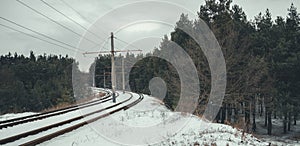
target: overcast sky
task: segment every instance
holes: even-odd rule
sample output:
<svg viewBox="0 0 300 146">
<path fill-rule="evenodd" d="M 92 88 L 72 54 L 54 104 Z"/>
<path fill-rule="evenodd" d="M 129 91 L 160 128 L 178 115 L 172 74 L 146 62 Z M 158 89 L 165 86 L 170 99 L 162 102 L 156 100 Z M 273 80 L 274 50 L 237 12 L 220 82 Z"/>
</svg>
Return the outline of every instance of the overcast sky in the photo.
<svg viewBox="0 0 300 146">
<path fill-rule="evenodd" d="M 158 47 L 161 39 L 165 34 L 169 34 L 173 29 L 181 13 L 188 13 L 191 18 L 195 18 L 200 6 L 205 0 L 154 0 L 150 1 L 140 0 L 43 0 L 89 30 L 89 32 L 52 9 L 40 0 L 19 0 L 66 27 L 71 30 L 68 30 L 62 27 L 31 10 L 15 0 L 0 0 L 0 17 L 10 20 L 65 43 L 61 44 L 67 48 L 62 48 L 19 33 L 0 26 L 0 55 L 6 54 L 9 52 L 28 55 L 31 50 L 38 54 L 67 54 L 79 60 L 85 60 L 83 70 L 87 69 L 88 64 L 96 55 L 90 55 L 85 57 L 81 54 L 86 51 L 102 51 L 110 48 L 108 39 L 110 32 L 114 32 L 116 37 L 121 40 L 133 44 L 128 46 L 128 44 L 115 39 L 116 49 L 141 49 L 145 52 L 151 51 L 154 47 Z M 274 18 L 279 15 L 286 17 L 289 6 L 293 2 L 296 7 L 300 9 L 300 0 L 234 0 L 234 2 L 242 7 L 249 19 L 253 19 L 259 12 L 264 12 L 268 7 Z M 0 18 L 0 23 L 14 28 L 54 43 L 59 43 L 40 36 L 12 24 Z M 78 50 L 65 45 L 66 44 L 77 47 L 81 50 Z M 85 38 L 80 37 L 81 35 Z"/>
</svg>

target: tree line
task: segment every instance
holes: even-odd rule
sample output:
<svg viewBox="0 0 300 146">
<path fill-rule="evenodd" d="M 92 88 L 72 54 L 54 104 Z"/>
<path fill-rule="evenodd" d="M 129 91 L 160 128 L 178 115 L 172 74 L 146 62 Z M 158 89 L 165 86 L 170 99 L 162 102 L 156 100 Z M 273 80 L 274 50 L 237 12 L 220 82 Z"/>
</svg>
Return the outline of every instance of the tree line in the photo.
<svg viewBox="0 0 300 146">
<path fill-rule="evenodd" d="M 164 100 L 165 104 L 171 109 L 175 108 L 178 102 L 180 94 L 180 79 L 174 67 L 165 60 L 151 56 L 157 53 L 163 53 L 172 41 L 183 48 L 193 60 L 198 72 L 200 87 L 200 95 L 197 108 L 194 114 L 198 115 L 202 115 L 208 102 L 211 84 L 211 74 L 208 62 L 200 46 L 185 32 L 179 28 L 186 27 L 196 31 L 200 26 L 200 21 L 203 20 L 209 27 L 216 37 L 222 50 L 226 63 L 227 78 L 226 93 L 223 103 L 216 118 L 215 122 L 226 123 L 244 123 L 244 128 L 247 132 L 256 131 L 256 123 L 257 117 L 264 117 L 265 125 L 267 134 L 272 134 L 272 118 L 282 118 L 283 132 L 286 133 L 291 130 L 292 124 L 296 125 L 299 115 L 300 108 L 299 104 L 300 100 L 299 95 L 300 79 L 298 73 L 300 70 L 299 62 L 300 64 L 300 29 L 299 31 L 300 19 L 299 14 L 296 7 L 292 4 L 289 8 L 285 17 L 277 16 L 275 20 L 272 19 L 272 15 L 268 9 L 264 13 L 260 13 L 252 20 L 248 20 L 246 15 L 240 6 L 232 4 L 232 0 L 207 0 L 205 4 L 201 6 L 196 20 L 190 20 L 187 15 L 182 14 L 173 31 L 170 38 L 166 36 L 163 38 L 159 48 L 155 48 L 151 53 L 136 56 L 132 54 L 128 54 L 123 58 L 129 62 L 136 62 L 130 72 L 129 79 L 130 89 L 134 91 L 149 94 L 148 83 L 154 77 L 161 77 L 167 84 L 168 91 Z M 95 67 L 96 85 L 102 87 L 105 78 L 109 88 L 110 80 L 110 75 L 103 75 L 110 72 L 110 55 L 100 55 L 96 60 Z M 121 90 L 121 83 L 116 86 Z M 122 56 L 117 56 L 116 59 L 122 59 Z"/>
<path fill-rule="evenodd" d="M 33 52 L 30 52 L 30 56 L 26 57 L 22 55 L 8 53 L 7 55 L 1 55 L 0 58 L 0 114 L 8 113 L 25 112 L 29 111 L 34 112 L 39 112 L 43 110 L 64 104 L 68 104 L 76 102 L 73 96 L 72 79 L 72 67 L 74 59 L 67 57 L 69 56 L 45 55 L 47 54 L 35 56 Z"/>
<path fill-rule="evenodd" d="M 168 90 L 164 99 L 165 105 L 172 110 L 176 108 L 180 95 L 180 78 L 174 66 L 166 61 L 152 55 L 165 53 L 172 47 L 171 43 L 174 42 L 184 49 L 192 59 L 198 73 L 200 85 L 198 107 L 193 114 L 202 115 L 208 102 L 211 85 L 211 73 L 208 62 L 200 46 L 185 32 L 179 28 L 186 27 L 195 31 L 199 28 L 202 20 L 207 24 L 214 34 L 220 45 L 226 62 L 227 81 L 225 98 L 214 122 L 227 123 L 244 123 L 246 131 L 256 131 L 256 126 L 257 117 L 264 117 L 265 126 L 268 134 L 272 134 L 272 118 L 282 118 L 283 133 L 290 131 L 293 124 L 296 125 L 299 118 L 299 94 L 300 80 L 297 74 L 300 70 L 300 44 L 300 32 L 299 28 L 300 18 L 296 8 L 292 3 L 285 17 L 278 16 L 274 21 L 268 8 L 264 13 L 259 13 L 254 20 L 248 20 L 242 8 L 237 5 L 232 5 L 232 0 L 206 0 L 205 4 L 201 6 L 196 20 L 190 20 L 187 15 L 182 14 L 169 38 L 164 36 L 159 47 L 149 53 L 136 55 L 128 53 L 124 56 L 116 56 L 116 60 L 125 60 L 129 66 L 124 66 L 128 76 L 126 89 L 140 93 L 151 94 L 147 85 L 153 77 L 161 77 L 165 82 Z M 0 56 L 0 114 L 12 112 L 39 111 L 66 103 L 74 103 L 76 96 L 85 97 L 81 84 L 87 77 L 91 86 L 94 82 L 97 87 L 111 88 L 110 75 L 111 68 L 110 55 L 99 55 L 90 68 L 90 76 L 80 72 L 74 59 L 67 56 L 47 55 L 35 55 L 32 51 L 29 57 L 12 53 Z M 122 83 L 121 68 L 117 68 L 117 88 L 122 90 Z M 75 79 L 76 84 L 72 89 L 72 68 L 74 73 L 82 74 L 81 78 Z M 121 61 L 117 61 L 116 66 L 122 67 Z M 74 87 L 78 93 L 73 92 Z"/>
</svg>

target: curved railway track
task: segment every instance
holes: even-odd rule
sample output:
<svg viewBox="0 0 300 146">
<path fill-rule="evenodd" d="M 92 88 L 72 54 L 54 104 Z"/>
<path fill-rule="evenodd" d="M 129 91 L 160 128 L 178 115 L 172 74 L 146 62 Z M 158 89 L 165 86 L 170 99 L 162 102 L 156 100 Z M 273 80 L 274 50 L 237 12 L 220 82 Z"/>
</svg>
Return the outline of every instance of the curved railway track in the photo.
<svg viewBox="0 0 300 146">
<path fill-rule="evenodd" d="M 38 116 L 47 114 L 52 113 L 59 111 L 65 110 L 76 107 L 83 105 L 86 105 L 87 104 L 96 102 L 100 100 L 106 99 L 112 95 L 110 95 L 111 93 L 107 91 L 104 91 L 108 94 L 107 95 L 100 99 L 92 101 L 89 102 L 76 105 L 63 108 L 56 110 L 49 111 L 37 114 L 26 116 L 21 117 L 17 118 L 10 119 L 8 120 L 0 121 L 0 124 L 8 123 L 10 122 L 14 122 L 16 121 L 25 119 Z"/>
<path fill-rule="evenodd" d="M 76 105 L 56 110 L 46 112 L 32 115 L 16 118 L 3 121 L 0 122 L 0 129 L 14 126 L 25 123 L 33 121 L 39 120 L 50 117 L 63 114 L 69 112 L 74 111 L 79 109 L 88 107 L 106 102 L 110 100 L 111 100 L 111 93 L 106 91 L 107 93 L 107 95 L 100 99 Z"/>
<path fill-rule="evenodd" d="M 48 130 L 74 122 L 81 120 L 89 116 L 95 115 L 96 114 L 116 107 L 127 102 L 133 98 L 133 96 L 131 93 L 127 93 L 131 95 L 130 96 L 129 98 L 120 102 L 104 108 L 88 113 L 75 117 L 62 121 L 42 127 L 28 131 L 21 133 L 2 139 L 0 139 L 0 144 L 8 144 L 8 143 L 16 141 L 20 139 L 28 136 L 37 134 Z M 120 107 L 111 111 L 102 114 L 80 122 L 80 123 L 75 124 L 57 131 L 46 135 L 36 139 L 29 141 L 20 145 L 24 146 L 31 145 L 35 145 L 51 139 L 58 136 L 76 129 L 89 123 L 94 122 L 100 119 L 122 110 L 126 110 L 131 107 L 135 105 L 141 101 L 144 98 L 143 95 L 139 95 L 141 96 L 136 100 L 126 105 Z M 106 99 L 112 95 L 110 95 L 104 98 L 107 98 L 99 103 L 92 103 L 91 106 L 105 102 L 112 99 L 110 98 Z M 43 118 L 47 118 L 46 115 L 42 115 Z M 34 117 L 33 119 L 40 118 L 38 117 Z M 85 106 L 89 106 L 85 104 L 82 108 Z"/>
</svg>

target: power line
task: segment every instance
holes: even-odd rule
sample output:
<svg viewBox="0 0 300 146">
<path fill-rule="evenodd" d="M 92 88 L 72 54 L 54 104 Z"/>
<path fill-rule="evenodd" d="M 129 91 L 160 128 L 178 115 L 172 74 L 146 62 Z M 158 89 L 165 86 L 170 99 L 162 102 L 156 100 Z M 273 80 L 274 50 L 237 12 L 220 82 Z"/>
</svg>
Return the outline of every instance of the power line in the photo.
<svg viewBox="0 0 300 146">
<path fill-rule="evenodd" d="M 68 48 L 58 44 L 54 43 L 38 37 L 22 31 L 16 29 L 6 25 L 0 23 L 1 26 L 14 31 L 18 32 L 31 37 L 37 39 L 48 43 L 62 48 L 68 50 L 77 52 L 76 51 L 76 50 Z"/>
<path fill-rule="evenodd" d="M 92 22 L 92 21 L 88 19 L 84 16 L 78 11 L 66 2 L 64 0 L 60 0 L 60 1 L 72 10 L 79 16 L 83 19 L 91 24 Z M 100 29 L 102 33 L 105 34 L 105 30 L 104 32 L 101 28 L 97 27 L 99 31 Z"/>
<path fill-rule="evenodd" d="M 95 42 L 85 37 L 84 37 L 80 34 L 74 31 L 66 26 L 65 26 L 62 24 L 49 17 L 35 9 L 31 7 L 23 2 L 19 0 L 15 0 L 24 6 L 30 9 L 40 15 L 46 18 L 56 24 L 66 29 L 80 37 L 84 38 L 84 39 L 89 41 L 90 42 L 94 43 L 95 44 L 99 44 Z"/>
<path fill-rule="evenodd" d="M 126 44 L 126 45 L 131 46 L 134 48 L 139 50 L 139 48 L 125 41 L 118 38 L 114 37 L 115 39 Z"/>
<path fill-rule="evenodd" d="M 101 46 L 101 48 L 103 48 L 107 50 L 109 50 L 106 45 L 108 44 L 108 41 L 110 37 L 108 38 L 107 38 L 105 42 L 101 44 L 104 44 L 102 46 L 100 45 L 95 45 L 92 47 L 87 50 L 94 50 L 97 46 Z"/>
<path fill-rule="evenodd" d="M 53 6 L 43 0 L 39 0 L 42 2 L 46 5 L 52 9 L 66 18 L 79 26 L 83 29 L 97 37 L 97 38 L 102 39 L 104 39 L 93 32 L 90 31 L 85 27 L 73 19 L 63 13 L 57 9 Z"/>
<path fill-rule="evenodd" d="M 104 44 L 100 47 L 105 49 L 108 50 L 109 50 L 106 45 L 108 44 L 108 40 L 111 38 L 109 36 L 104 43 L 101 44 Z M 100 45 L 96 45 L 92 47 L 88 50 L 93 50 L 98 46 Z M 86 53 L 89 54 L 91 53 L 83 52 L 85 53 L 82 53 L 85 58 L 87 56 L 85 55 Z M 106 52 L 107 53 L 111 52 L 109 51 L 110 52 Z M 104 52 L 106 51 L 102 51 Z"/>
<path fill-rule="evenodd" d="M 108 46 L 107 47 L 110 37 L 108 37 L 103 44 L 102 47 L 103 48 L 107 50 L 110 50 L 107 48 Z"/>
<path fill-rule="evenodd" d="M 40 35 L 49 39 L 60 43 L 70 47 L 72 48 L 76 48 L 78 50 L 85 51 L 83 50 L 82 50 L 76 47 L 61 41 L 56 39 L 44 34 L 29 28 L 19 24 L 15 22 L 0 16 L 0 19 L 4 20 L 8 22 L 18 26 L 22 28 L 30 31 L 36 34 Z"/>
<path fill-rule="evenodd" d="M 109 50 L 107 44 L 108 46 L 108 44 L 110 37 L 106 38 L 106 40 L 102 43 L 102 47 L 101 45 L 96 45 L 89 49 L 90 50 L 92 50 L 96 48 L 96 46 L 101 46 L 101 48 L 103 48 L 107 50 Z"/>
<path fill-rule="evenodd" d="M 82 15 L 70 5 L 63 0 L 60 0 L 61 2 L 65 4 L 65 5 L 71 9 L 78 15 L 86 21 L 90 23 L 91 23 L 91 21 L 87 19 L 87 18 Z"/>
</svg>

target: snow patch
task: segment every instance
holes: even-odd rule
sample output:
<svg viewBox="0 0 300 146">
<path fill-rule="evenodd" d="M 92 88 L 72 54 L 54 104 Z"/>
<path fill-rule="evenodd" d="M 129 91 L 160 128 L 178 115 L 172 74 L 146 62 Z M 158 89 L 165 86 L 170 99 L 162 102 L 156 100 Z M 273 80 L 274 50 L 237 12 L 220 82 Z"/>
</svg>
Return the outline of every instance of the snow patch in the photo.
<svg viewBox="0 0 300 146">
<path fill-rule="evenodd" d="M 30 112 L 25 112 L 23 113 L 13 113 L 5 114 L 0 116 L 0 121 L 3 121 L 16 118 L 27 116 L 36 114 L 38 113 Z"/>
</svg>

